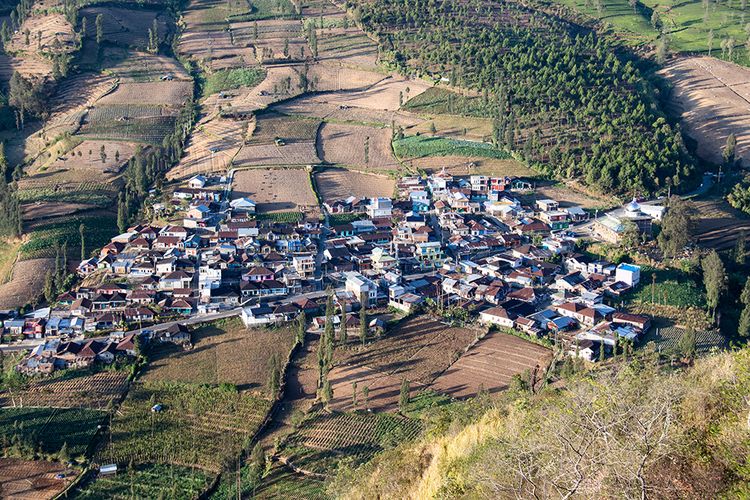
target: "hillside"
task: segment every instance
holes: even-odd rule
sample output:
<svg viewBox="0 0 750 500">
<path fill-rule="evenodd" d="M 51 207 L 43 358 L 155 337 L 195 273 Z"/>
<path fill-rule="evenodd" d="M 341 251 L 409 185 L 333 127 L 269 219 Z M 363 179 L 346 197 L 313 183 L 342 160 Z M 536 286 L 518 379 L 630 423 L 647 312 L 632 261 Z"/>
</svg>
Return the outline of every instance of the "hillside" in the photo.
<svg viewBox="0 0 750 500">
<path fill-rule="evenodd" d="M 587 498 L 690 498 L 743 497 L 750 494 L 746 460 L 750 446 L 747 399 L 750 392 L 750 349 L 720 354 L 701 359 L 690 369 L 655 368 L 647 353 L 635 361 L 568 379 L 562 388 L 547 388 L 533 395 L 519 387 L 495 402 L 467 403 L 434 412 L 425 438 L 383 453 L 366 466 L 341 473 L 329 492 L 345 498 L 544 498 L 568 496 Z"/>
</svg>

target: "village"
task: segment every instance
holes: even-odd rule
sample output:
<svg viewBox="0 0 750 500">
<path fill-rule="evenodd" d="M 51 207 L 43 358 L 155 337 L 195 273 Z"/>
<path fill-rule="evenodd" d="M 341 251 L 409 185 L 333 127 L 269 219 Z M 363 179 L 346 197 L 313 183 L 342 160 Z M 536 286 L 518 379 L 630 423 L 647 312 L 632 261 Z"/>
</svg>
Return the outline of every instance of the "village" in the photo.
<svg viewBox="0 0 750 500">
<path fill-rule="evenodd" d="M 629 229 L 650 237 L 652 222 L 662 218 L 664 207 L 634 200 L 622 208 L 598 217 L 576 205 L 563 208 L 553 199 L 537 199 L 533 206 L 520 203 L 517 194 L 533 192 L 532 184 L 520 178 L 478 175 L 456 176 L 440 171 L 427 176 L 400 177 L 394 197 L 348 198 L 322 203 L 326 216 L 298 214 L 297 220 L 260 216 L 251 197 L 233 195 L 232 176 L 195 176 L 172 191 L 169 200 L 152 203 L 153 218 L 168 219 L 167 224 L 139 224 L 114 237 L 95 257 L 82 261 L 77 269 L 82 285 L 59 296 L 55 303 L 21 317 L 5 311 L 3 340 L 6 347 L 20 346 L 32 349 L 18 367 L 26 374 L 49 373 L 57 369 L 89 366 L 96 361 L 108 365 L 121 356 L 132 356 L 136 339 L 190 345 L 190 334 L 185 325 L 238 315 L 247 327 L 290 322 L 303 313 L 313 319 L 310 328 L 323 331 L 325 298 L 331 292 L 337 309 L 348 315 L 333 320 L 358 327 L 358 309 L 387 309 L 408 315 L 427 310 L 448 322 L 473 323 L 551 342 L 573 355 L 595 362 L 615 352 L 618 343 L 634 343 L 650 326 L 649 318 L 617 310 L 618 299 L 640 283 L 640 267 L 634 264 L 605 262 L 577 251 L 582 239 L 616 243 Z"/>
</svg>

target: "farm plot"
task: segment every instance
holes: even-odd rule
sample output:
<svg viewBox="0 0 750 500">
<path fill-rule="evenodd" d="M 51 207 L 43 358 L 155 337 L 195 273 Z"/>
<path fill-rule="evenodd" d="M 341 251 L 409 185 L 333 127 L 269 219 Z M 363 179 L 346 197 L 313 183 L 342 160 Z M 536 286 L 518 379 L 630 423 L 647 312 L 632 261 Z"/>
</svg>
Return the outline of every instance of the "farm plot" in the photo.
<svg viewBox="0 0 750 500">
<path fill-rule="evenodd" d="M 44 53 L 73 53 L 76 49 L 77 37 L 72 27 L 63 14 L 54 13 L 39 15 L 33 15 L 26 19 L 19 30 L 13 35 L 7 48 L 9 53 L 24 53 L 31 52 L 40 56 Z M 28 45 L 26 34 L 28 30 Z"/>
<path fill-rule="evenodd" d="M 730 206 L 725 200 L 702 200 L 694 202 L 697 215 L 695 234 L 696 243 L 705 248 L 713 248 L 719 250 L 725 250 L 733 247 L 742 230 L 750 231 L 750 221 L 739 211 Z"/>
<path fill-rule="evenodd" d="M 402 379 L 410 380 L 413 394 L 420 388 L 429 384 L 450 366 L 476 338 L 477 332 L 465 328 L 451 327 L 427 316 L 421 316 L 407 319 L 385 337 L 361 349 L 336 354 L 336 364 L 329 377 L 333 388 L 334 398 L 331 405 L 337 409 L 352 409 L 353 382 L 357 382 L 358 390 L 368 387 L 370 394 L 369 408 L 380 410 L 394 410 L 398 405 L 399 387 Z"/>
<path fill-rule="evenodd" d="M 645 335 L 641 341 L 643 345 L 650 342 L 654 343 L 659 351 L 669 355 L 679 353 L 679 342 L 685 334 L 687 330 L 674 326 L 669 327 L 654 327 Z M 718 329 L 709 329 L 707 330 L 699 330 L 695 332 L 696 342 L 696 352 L 702 354 L 706 354 L 716 349 L 721 350 L 728 348 L 726 339 Z"/>
<path fill-rule="evenodd" d="M 336 168 L 315 172 L 315 179 L 317 188 L 324 202 L 331 202 L 344 199 L 350 196 L 362 198 L 388 197 L 392 196 L 395 188 L 395 181 L 388 177 Z"/>
<path fill-rule="evenodd" d="M 61 141 L 55 146 L 48 150 L 49 158 L 40 157 L 34 165 L 34 169 L 28 179 L 22 183 L 24 187 L 29 188 L 45 186 L 53 186 L 57 184 L 84 183 L 96 179 L 105 182 L 117 174 L 134 154 L 138 145 L 131 142 L 125 142 L 86 140 L 82 141 L 76 137 Z"/>
<path fill-rule="evenodd" d="M 437 156 L 455 156 L 476 157 L 496 159 L 510 159 L 511 155 L 505 151 L 498 149 L 491 144 L 482 142 L 451 139 L 440 137 L 430 137 L 414 135 L 393 141 L 393 149 L 397 157 L 401 159 L 410 159 Z"/>
<path fill-rule="evenodd" d="M 430 387 L 434 391 L 448 394 L 457 398 L 474 397 L 482 388 L 492 394 L 506 389 L 514 376 L 528 370 L 539 369 L 541 375 L 552 357 L 549 349 L 513 336 L 495 331 L 489 333 L 436 379 Z"/>
<path fill-rule="evenodd" d="M 281 62 L 302 61 L 310 56 L 307 40 L 303 35 L 301 22 L 294 20 L 281 20 L 263 20 L 255 22 L 232 22 L 231 27 L 234 40 L 236 44 L 254 47 L 257 60 L 266 63 L 276 61 Z"/>
<path fill-rule="evenodd" d="M 350 92 L 334 95 L 330 101 L 339 104 L 368 109 L 394 111 L 398 110 L 407 99 L 418 95 L 432 87 L 432 85 L 422 80 L 410 79 L 398 76 L 389 76 L 365 88 L 357 89 Z"/>
<path fill-rule="evenodd" d="M 47 271 L 54 268 L 54 259 L 48 259 L 42 258 L 21 261 L 14 263 L 11 280 L 0 285 L 0 308 L 7 309 L 14 309 L 33 302 L 42 294 L 45 278 Z"/>
<path fill-rule="evenodd" d="M 391 169 L 398 168 L 399 164 L 393 154 L 391 147 L 391 141 L 392 131 L 387 128 L 378 128 L 346 124 L 330 123 L 325 123 L 320 128 L 318 135 L 318 148 L 321 159 L 327 163 L 344 165 L 367 169 Z"/>
<path fill-rule="evenodd" d="M 129 385 L 127 372 L 122 371 L 106 371 L 88 375 L 81 375 L 73 377 L 61 378 L 43 379 L 32 382 L 26 389 L 12 394 L 8 392 L 0 393 L 0 407 L 21 406 L 71 408 L 85 408 L 101 410 L 107 407 L 111 400 L 115 402 L 123 396 Z"/>
<path fill-rule="evenodd" d="M 185 103 L 192 95 L 192 82 L 180 81 L 161 81 L 158 82 L 121 83 L 116 90 L 100 99 L 97 103 L 99 106 L 121 104 L 134 104 L 158 106 L 166 105 L 179 106 Z"/>
<path fill-rule="evenodd" d="M 112 423 L 111 434 L 98 452 L 95 459 L 97 463 L 139 464 L 150 463 L 161 463 L 177 465 L 194 465 L 205 470 L 218 472 L 229 459 L 236 457 L 248 441 L 256 433 L 271 407 L 270 401 L 250 396 L 228 388 L 217 388 L 190 384 L 145 382 L 134 384 Z M 151 412 L 153 404 L 163 405 L 160 412 Z"/>
<path fill-rule="evenodd" d="M 52 63 L 41 56 L 34 54 L 24 54 L 23 57 L 15 57 L 2 53 L 0 56 L 0 82 L 7 84 L 15 70 L 26 78 L 44 78 L 52 74 Z"/>
<path fill-rule="evenodd" d="M 68 256 L 80 255 L 80 238 L 79 227 L 82 223 L 85 228 L 86 248 L 97 249 L 108 243 L 111 238 L 117 234 L 116 217 L 110 213 L 97 215 L 54 219 L 43 224 L 35 225 L 33 232 L 29 234 L 29 239 L 20 247 L 19 260 L 34 259 L 55 256 L 55 249 L 67 245 Z"/>
<path fill-rule="evenodd" d="M 232 160 L 240 150 L 248 122 L 226 119 L 216 115 L 203 117 L 195 126 L 183 155 L 178 164 L 167 173 L 168 180 L 187 178 L 200 173 L 226 172 Z"/>
<path fill-rule="evenodd" d="M 145 382 L 162 381 L 174 381 L 216 385 L 224 383 L 234 384 L 241 390 L 251 390 L 264 394 L 269 374 L 268 361 L 275 353 L 280 361 L 285 360 L 293 344 L 294 332 L 287 328 L 263 328 L 247 329 L 238 318 L 204 325 L 192 332 L 194 348 L 190 350 L 184 350 L 172 345 L 157 346 L 150 353 L 150 362 L 142 377 Z"/>
<path fill-rule="evenodd" d="M 371 459 L 376 454 L 386 448 L 392 447 L 417 437 L 421 430 L 421 424 L 417 421 L 390 414 L 374 414 L 365 412 L 349 413 L 334 412 L 330 413 L 321 412 L 312 414 L 299 425 L 297 431 L 284 442 L 280 455 L 291 464 L 303 470 L 324 475 L 335 474 L 338 464 L 344 456 L 352 461 L 351 466 L 355 467 Z"/>
<path fill-rule="evenodd" d="M 684 57 L 675 60 L 662 70 L 661 74 L 671 82 L 674 88 L 670 95 L 670 104 L 676 114 L 680 115 L 686 132 L 697 142 L 697 153 L 706 160 L 718 164 L 722 161 L 721 152 L 729 133 L 735 133 L 737 140 L 737 158 L 743 158 L 742 163 L 747 167 L 750 150 L 750 69 L 714 58 L 706 57 Z"/>
<path fill-rule="evenodd" d="M 360 30 L 355 26 L 346 28 L 341 27 L 317 29 L 319 55 L 316 59 L 324 63 L 339 64 L 345 66 L 378 71 L 378 54 L 377 45 Z"/>
<path fill-rule="evenodd" d="M 44 453 L 51 454 L 58 453 L 66 444 L 70 457 L 78 457 L 86 455 L 90 445 L 98 431 L 98 426 L 103 423 L 106 413 L 102 411 L 76 408 L 72 409 L 48 408 L 1 408 L 0 413 L 0 437 L 3 443 L 21 442 L 34 448 L 39 447 Z"/>
<path fill-rule="evenodd" d="M 120 78 L 122 83 L 141 82 L 167 83 L 192 82 L 191 78 L 185 69 L 177 60 L 167 56 L 158 55 L 115 48 L 106 49 L 104 59 L 113 63 L 106 69 Z M 148 105 L 149 101 L 136 100 L 132 102 Z M 148 94 L 142 94 L 141 97 L 148 97 Z M 172 77 L 171 81 L 165 78 Z"/>
<path fill-rule="evenodd" d="M 55 498 L 66 489 L 71 482 L 75 480 L 78 473 L 75 469 L 71 469 L 60 463 L 44 461 L 32 461 L 10 458 L 0 458 L 0 492 L 5 499 L 44 500 Z"/>
<path fill-rule="evenodd" d="M 266 113 L 258 114 L 252 134 L 246 142 L 250 145 L 257 145 L 274 144 L 277 139 L 281 139 L 285 143 L 313 143 L 316 139 L 317 132 L 321 122 L 317 120 L 299 117 L 291 117 L 270 112 Z"/>
<path fill-rule="evenodd" d="M 263 166 L 275 166 L 314 165 L 320 163 L 314 142 L 297 142 L 283 145 L 270 144 L 252 145 L 243 146 L 238 153 L 232 163 L 235 167 L 239 168 Z"/>
<path fill-rule="evenodd" d="M 146 48 L 149 42 L 149 31 L 156 20 L 157 32 L 160 42 L 164 40 L 168 29 L 168 25 L 165 13 L 154 10 L 124 8 L 109 6 L 105 7 L 88 7 L 80 10 L 78 15 L 82 18 L 87 18 L 87 26 L 93 28 L 98 15 L 102 15 L 102 39 L 112 43 L 127 46 L 134 46 Z M 96 29 L 87 29 L 87 36 L 88 40 L 96 40 Z"/>
<path fill-rule="evenodd" d="M 233 196 L 238 197 L 247 196 L 256 202 L 256 208 L 259 213 L 318 210 L 317 200 L 312 190 L 308 172 L 303 169 L 279 169 L 251 169 L 236 172 L 233 182 Z"/>
<path fill-rule="evenodd" d="M 128 500 L 134 498 L 159 498 L 173 500 L 192 498 L 198 498 L 209 486 L 214 477 L 199 469 L 161 464 L 147 464 L 137 466 L 132 469 L 126 469 L 113 476 L 98 476 L 91 481 L 75 489 L 70 498 L 82 500 L 95 499 L 107 499 Z"/>
<path fill-rule="evenodd" d="M 425 121 L 418 116 L 404 111 L 389 111 L 375 110 L 348 106 L 328 101 L 332 94 L 325 94 L 321 95 L 305 95 L 273 106 L 274 110 L 288 115 L 297 116 L 316 117 L 332 123 L 348 123 L 381 127 L 389 127 L 393 124 L 407 128 L 415 126 Z"/>
<path fill-rule="evenodd" d="M 289 468 L 277 462 L 272 465 L 268 474 L 264 476 L 261 485 L 255 489 L 255 493 L 254 498 L 261 499 L 269 499 L 290 498 L 312 500 L 321 500 L 329 497 L 325 494 L 326 483 L 323 481 L 310 476 L 306 476 L 292 472 Z"/>
<path fill-rule="evenodd" d="M 176 116 L 155 116 L 129 119 L 121 121 L 114 121 L 100 120 L 96 122 L 83 123 L 77 135 L 94 139 L 106 139 L 118 141 L 140 141 L 160 145 L 165 137 L 173 132 L 176 121 Z"/>
</svg>

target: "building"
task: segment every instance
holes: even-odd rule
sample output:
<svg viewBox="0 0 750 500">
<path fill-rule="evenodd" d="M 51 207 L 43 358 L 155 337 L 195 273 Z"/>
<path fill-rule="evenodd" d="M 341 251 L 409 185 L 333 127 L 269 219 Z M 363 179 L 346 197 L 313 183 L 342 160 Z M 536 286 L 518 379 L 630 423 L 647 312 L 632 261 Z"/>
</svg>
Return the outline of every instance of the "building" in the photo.
<svg viewBox="0 0 750 500">
<path fill-rule="evenodd" d="M 640 266 L 632 264 L 621 264 L 617 266 L 615 273 L 615 280 L 618 282 L 622 282 L 632 287 L 636 287 L 640 280 Z"/>
<path fill-rule="evenodd" d="M 648 237 L 652 237 L 652 226 L 653 220 L 658 220 L 657 217 L 661 218 L 664 208 L 659 206 L 660 210 L 645 209 L 634 199 L 622 208 L 608 213 L 603 217 L 596 221 L 593 228 L 593 232 L 603 240 L 612 243 L 619 243 L 623 235 L 626 231 L 629 225 L 634 225 L 640 234 L 644 234 Z"/>
<path fill-rule="evenodd" d="M 419 263 L 422 269 L 434 269 L 442 266 L 445 261 L 445 257 L 443 251 L 439 242 L 426 242 L 424 243 L 417 243 L 415 246 L 415 251 L 414 256 Z"/>
<path fill-rule="evenodd" d="M 250 198 L 244 197 L 243 197 L 232 200 L 230 203 L 230 207 L 235 211 L 251 214 L 256 212 L 256 204 Z"/>
<path fill-rule="evenodd" d="M 309 255 L 294 255 L 292 261 L 293 266 L 296 272 L 304 279 L 306 279 L 314 275 L 316 266 L 314 256 L 307 254 Z"/>
<path fill-rule="evenodd" d="M 346 279 L 345 290 L 358 298 L 366 297 L 368 302 L 366 306 L 372 306 L 376 304 L 377 298 L 377 285 L 372 281 L 357 272 L 345 272 Z"/>
<path fill-rule="evenodd" d="M 367 213 L 370 218 L 388 217 L 392 217 L 392 208 L 393 210 L 392 201 L 390 198 L 379 197 L 372 199 L 367 207 Z"/>
</svg>

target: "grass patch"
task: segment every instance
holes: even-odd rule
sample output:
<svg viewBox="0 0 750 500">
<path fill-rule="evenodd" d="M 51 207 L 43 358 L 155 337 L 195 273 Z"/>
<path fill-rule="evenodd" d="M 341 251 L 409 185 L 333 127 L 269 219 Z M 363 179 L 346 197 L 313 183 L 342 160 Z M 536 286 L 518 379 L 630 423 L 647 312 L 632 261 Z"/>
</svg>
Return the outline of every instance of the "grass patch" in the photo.
<svg viewBox="0 0 750 500">
<path fill-rule="evenodd" d="M 296 223 L 302 220 L 303 216 L 302 212 L 274 212 L 272 213 L 261 213 L 256 215 L 257 220 L 265 221 L 269 221 L 281 223 Z"/>
<path fill-rule="evenodd" d="M 436 156 L 472 156 L 499 159 L 507 159 L 512 158 L 510 154 L 491 145 L 492 144 L 437 137 L 429 137 L 421 136 L 410 136 L 393 142 L 394 153 L 400 159 L 409 159 Z"/>
<path fill-rule="evenodd" d="M 693 307 L 702 309 L 706 307 L 706 301 L 703 287 L 691 277 L 680 271 L 669 269 L 657 269 L 643 266 L 641 270 L 641 281 L 636 290 L 625 298 L 631 303 L 656 304 L 684 308 Z M 652 275 L 657 276 L 652 288 Z"/>
<path fill-rule="evenodd" d="M 149 464 L 137 466 L 132 469 L 119 472 L 113 476 L 100 476 L 73 492 L 71 499 L 116 499 L 151 498 L 174 499 L 197 498 L 209 487 L 213 476 L 194 468 L 183 467 L 160 464 Z"/>
<path fill-rule="evenodd" d="M 22 243 L 20 239 L 18 240 L 10 240 L 0 241 L 0 285 L 9 282 L 12 276 L 13 266 L 18 252 Z"/>
<path fill-rule="evenodd" d="M 342 213 L 338 214 L 329 214 L 329 222 L 331 226 L 340 225 L 350 223 L 354 221 L 362 220 L 367 218 L 367 214 L 353 213 Z"/>
<path fill-rule="evenodd" d="M 247 445 L 259 428 L 271 407 L 269 400 L 252 396 L 239 392 L 233 387 L 212 387 L 180 383 L 156 383 L 144 382 L 134 384 L 113 421 L 111 432 L 111 443 L 98 453 L 98 462 L 123 464 L 164 463 L 179 465 L 191 464 L 204 469 L 218 472 L 234 459 Z M 151 411 L 152 406 L 157 403 L 162 405 L 162 411 L 157 413 Z"/>
<path fill-rule="evenodd" d="M 265 80 L 266 74 L 264 70 L 255 68 L 236 68 L 234 69 L 227 69 L 218 71 L 208 76 L 205 83 L 204 95 L 209 95 L 226 90 L 235 89 L 241 87 L 253 87 Z"/>
<path fill-rule="evenodd" d="M 67 243 L 68 258 L 73 259 L 79 257 L 81 244 L 79 226 L 84 223 L 85 229 L 85 245 L 87 249 L 92 250 L 99 248 L 107 244 L 117 233 L 116 217 L 112 216 L 97 216 L 95 217 L 75 217 L 63 222 L 55 222 L 38 228 L 29 234 L 29 240 L 20 247 L 20 259 L 31 259 L 49 257 L 55 257 L 55 247 L 61 247 Z"/>
<path fill-rule="evenodd" d="M 428 89 L 424 92 L 410 99 L 403 105 L 403 109 L 419 113 L 436 114 L 457 114 L 485 118 L 491 115 L 492 109 L 492 104 L 491 100 L 485 101 L 482 97 L 472 96 L 464 96 L 450 90 L 439 87 L 433 87 Z"/>
<path fill-rule="evenodd" d="M 11 455 L 23 448 L 40 449 L 44 453 L 52 454 L 59 452 L 63 445 L 67 444 L 69 456 L 74 457 L 80 457 L 85 455 L 98 429 L 97 428 L 104 420 L 106 413 L 102 411 L 85 409 L 37 408 L 2 408 L 0 412 L 0 437 L 5 452 Z"/>
</svg>

